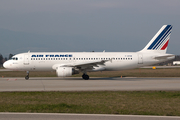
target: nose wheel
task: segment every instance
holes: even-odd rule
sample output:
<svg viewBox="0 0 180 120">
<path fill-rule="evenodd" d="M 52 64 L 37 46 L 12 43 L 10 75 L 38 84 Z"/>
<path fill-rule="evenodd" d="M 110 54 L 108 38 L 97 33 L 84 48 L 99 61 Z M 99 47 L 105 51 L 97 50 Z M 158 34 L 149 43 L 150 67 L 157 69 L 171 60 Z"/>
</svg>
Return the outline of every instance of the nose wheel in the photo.
<svg viewBox="0 0 180 120">
<path fill-rule="evenodd" d="M 26 80 L 30 79 L 29 78 L 29 71 L 27 71 L 27 75 L 25 77 Z"/>
<path fill-rule="evenodd" d="M 82 77 L 84 80 L 88 80 L 89 78 L 90 77 L 86 74 L 83 74 Z"/>
</svg>

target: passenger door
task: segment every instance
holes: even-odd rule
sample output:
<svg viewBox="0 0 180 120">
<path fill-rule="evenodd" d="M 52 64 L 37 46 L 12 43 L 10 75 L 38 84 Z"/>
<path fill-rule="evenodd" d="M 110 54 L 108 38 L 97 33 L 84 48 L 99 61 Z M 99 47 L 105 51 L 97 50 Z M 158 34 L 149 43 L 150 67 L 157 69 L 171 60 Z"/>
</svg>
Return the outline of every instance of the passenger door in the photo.
<svg viewBox="0 0 180 120">
<path fill-rule="evenodd" d="M 143 64 L 143 55 L 142 54 L 138 54 L 138 64 Z"/>
<path fill-rule="evenodd" d="M 24 65 L 29 65 L 29 55 L 27 54 L 25 55 L 24 56 Z"/>
</svg>

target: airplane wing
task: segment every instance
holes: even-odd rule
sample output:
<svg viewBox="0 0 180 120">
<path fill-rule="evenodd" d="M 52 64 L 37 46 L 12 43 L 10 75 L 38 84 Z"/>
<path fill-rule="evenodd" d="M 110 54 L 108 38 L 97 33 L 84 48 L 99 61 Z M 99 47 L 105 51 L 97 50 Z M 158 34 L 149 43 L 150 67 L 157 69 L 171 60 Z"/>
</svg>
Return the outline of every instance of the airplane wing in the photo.
<svg viewBox="0 0 180 120">
<path fill-rule="evenodd" d="M 92 70 L 94 66 L 95 67 L 99 67 L 100 64 L 101 66 L 106 65 L 104 63 L 109 61 L 112 62 L 112 59 L 108 60 L 99 60 L 91 62 L 76 63 L 74 65 L 73 63 L 67 64 L 57 64 L 53 65 L 53 67 L 51 68 L 56 69 L 56 67 L 60 67 L 58 66 L 63 67 L 73 67 L 81 70 L 90 69 Z"/>
</svg>

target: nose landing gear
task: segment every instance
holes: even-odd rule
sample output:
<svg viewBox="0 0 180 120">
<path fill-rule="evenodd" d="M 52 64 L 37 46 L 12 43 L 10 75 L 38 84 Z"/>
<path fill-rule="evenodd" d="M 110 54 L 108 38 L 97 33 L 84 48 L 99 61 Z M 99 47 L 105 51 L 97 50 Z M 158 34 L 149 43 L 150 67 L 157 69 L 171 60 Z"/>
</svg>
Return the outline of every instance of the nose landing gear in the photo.
<svg viewBox="0 0 180 120">
<path fill-rule="evenodd" d="M 26 80 L 30 79 L 29 78 L 29 71 L 27 71 L 27 75 L 25 77 Z"/>
</svg>

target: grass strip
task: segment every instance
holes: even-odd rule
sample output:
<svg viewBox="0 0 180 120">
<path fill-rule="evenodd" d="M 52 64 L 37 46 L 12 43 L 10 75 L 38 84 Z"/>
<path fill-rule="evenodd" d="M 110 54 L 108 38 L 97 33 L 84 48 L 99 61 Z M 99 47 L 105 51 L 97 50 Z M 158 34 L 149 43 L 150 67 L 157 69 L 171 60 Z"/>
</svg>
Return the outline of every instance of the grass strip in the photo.
<svg viewBox="0 0 180 120">
<path fill-rule="evenodd" d="M 0 112 L 26 112 L 49 113 L 77 113 L 98 114 L 119 114 L 142 115 L 152 115 L 175 116 L 180 116 L 180 91 L 91 91 L 89 92 L 0 92 Z"/>
</svg>

